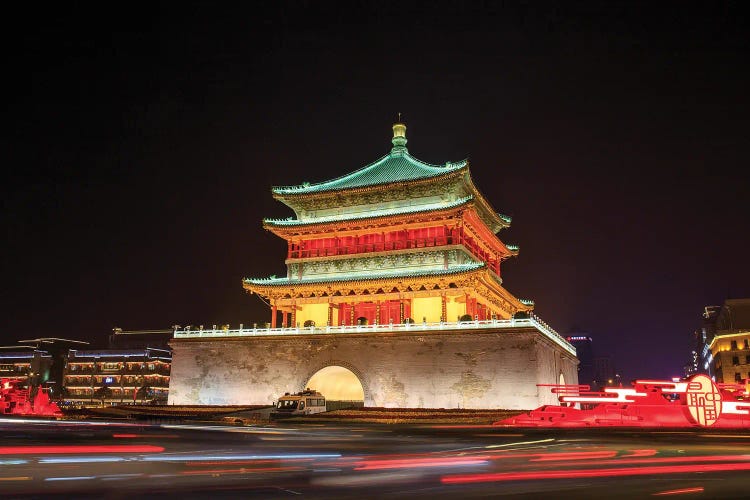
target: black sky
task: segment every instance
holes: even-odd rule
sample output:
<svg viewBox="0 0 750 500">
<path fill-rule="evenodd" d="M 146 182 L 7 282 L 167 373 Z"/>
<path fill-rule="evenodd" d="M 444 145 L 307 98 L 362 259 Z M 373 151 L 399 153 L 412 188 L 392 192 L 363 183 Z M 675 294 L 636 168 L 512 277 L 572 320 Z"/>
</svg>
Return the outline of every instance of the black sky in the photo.
<svg viewBox="0 0 750 500">
<path fill-rule="evenodd" d="M 7 12 L 3 39 L 7 133 L 2 134 L 3 311 L 0 317 L 0 344 L 44 335 L 104 342 L 111 329 L 167 328 L 173 324 L 248 324 L 269 318 L 261 301 L 242 292 L 241 278 L 284 274 L 285 242 L 260 228 L 262 217 L 286 217 L 292 213 L 270 196 L 270 186 L 325 180 L 359 168 L 389 151 L 390 127 L 397 112 L 404 113 L 411 154 L 432 164 L 469 157 L 475 182 L 499 212 L 513 215 L 513 226 L 499 237 L 521 247 L 520 255 L 502 268 L 506 287 L 517 296 L 536 300 L 538 314 L 563 334 L 575 326 L 593 335 L 596 354 L 611 354 L 626 377 L 678 375 L 703 306 L 750 294 L 748 154 L 749 112 L 748 23 L 740 2 L 675 3 L 591 2 L 459 2 L 310 2 L 217 8 L 213 3 L 131 4 L 71 5 Z"/>
</svg>

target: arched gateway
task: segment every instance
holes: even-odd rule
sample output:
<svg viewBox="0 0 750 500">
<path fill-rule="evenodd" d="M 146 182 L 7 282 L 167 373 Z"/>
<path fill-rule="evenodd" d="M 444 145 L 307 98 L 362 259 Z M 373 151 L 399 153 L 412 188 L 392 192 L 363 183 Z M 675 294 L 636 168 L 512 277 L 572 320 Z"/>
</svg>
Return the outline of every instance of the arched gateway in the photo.
<svg viewBox="0 0 750 500">
<path fill-rule="evenodd" d="M 365 395 L 364 385 L 362 381 L 362 376 L 356 373 L 349 364 L 349 368 L 340 365 L 348 365 L 348 363 L 340 362 L 332 362 L 314 373 L 307 381 L 304 387 L 313 389 L 321 393 L 329 401 L 347 401 L 364 403 Z"/>
<path fill-rule="evenodd" d="M 273 188 L 272 195 L 292 209 L 297 218 L 263 220 L 264 228 L 287 241 L 287 276 L 242 280 L 246 291 L 261 296 L 270 307 L 270 321 L 260 329 L 175 331 L 169 399 L 174 404 L 268 404 L 285 392 L 297 392 L 317 371 L 334 362 L 354 372 L 362 383 L 365 405 L 399 407 L 493 407 L 531 409 L 555 401 L 536 384 L 553 384 L 562 379 L 577 383 L 575 348 L 532 314 L 533 302 L 518 299 L 505 289 L 501 275 L 501 262 L 518 254 L 518 246 L 504 244 L 495 234 L 510 225 L 510 218 L 497 213 L 474 185 L 467 160 L 434 165 L 413 158 L 406 148 L 406 125 L 397 122 L 393 127 L 392 149 L 387 155 L 361 169 L 329 181 Z"/>
</svg>

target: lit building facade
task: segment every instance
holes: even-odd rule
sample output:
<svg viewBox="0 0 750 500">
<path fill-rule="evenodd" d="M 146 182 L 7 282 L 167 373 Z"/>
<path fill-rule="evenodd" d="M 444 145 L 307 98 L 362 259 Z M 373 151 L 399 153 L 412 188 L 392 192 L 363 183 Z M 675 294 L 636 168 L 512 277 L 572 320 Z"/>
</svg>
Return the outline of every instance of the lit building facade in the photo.
<svg viewBox="0 0 750 500">
<path fill-rule="evenodd" d="M 66 361 L 64 375 L 64 401 L 74 405 L 86 405 L 155 402 L 166 402 L 168 394 L 171 363 L 171 352 L 159 349 L 147 348 L 130 350 L 70 350 Z"/>
<path fill-rule="evenodd" d="M 713 355 L 711 352 L 710 345 L 716 333 L 716 323 L 718 315 L 721 310 L 721 306 L 710 305 L 704 307 L 700 328 L 693 332 L 693 348 L 690 353 L 690 359 L 684 366 L 684 376 L 688 377 L 698 373 L 703 373 L 715 380 Z"/>
<path fill-rule="evenodd" d="M 34 375 L 29 382 L 30 387 L 44 384 L 48 389 L 48 393 L 53 400 L 59 400 L 62 396 L 62 390 L 64 382 L 63 372 L 69 349 L 74 346 L 80 348 L 88 346 L 88 342 L 76 340 L 51 337 L 42 337 L 33 339 L 22 340 L 18 342 L 41 354 L 43 358 L 33 365 L 31 370 Z"/>
<path fill-rule="evenodd" d="M 349 370 L 360 383 L 365 406 L 387 407 L 529 409 L 558 402 L 554 394 L 537 384 L 577 383 L 577 360 L 573 346 L 532 313 L 533 302 L 518 299 L 503 286 L 501 264 L 518 253 L 518 248 L 500 241 L 496 233 L 510 225 L 510 217 L 498 214 L 474 185 L 467 161 L 432 165 L 412 157 L 406 147 L 406 125 L 394 124 L 391 152 L 371 164 L 342 177 L 323 182 L 272 188 L 272 195 L 295 211 L 295 217 L 263 220 L 263 227 L 287 241 L 286 276 L 243 279 L 243 289 L 260 297 L 270 307 L 268 324 L 259 328 L 184 329 L 175 331 L 172 343 L 173 357 L 169 404 L 269 404 L 285 392 L 300 392 L 323 369 L 334 366 Z"/>
<path fill-rule="evenodd" d="M 22 384 L 29 387 L 35 387 L 46 383 L 50 378 L 50 374 L 52 363 L 52 357 L 48 352 L 40 350 L 30 346 L 12 346 L 8 347 L 0 347 L 0 378 L 16 379 L 22 381 Z"/>
<path fill-rule="evenodd" d="M 721 383 L 746 383 L 750 378 L 750 299 L 727 299 L 716 316 L 715 329 L 708 345 L 710 351 L 715 381 Z"/>
</svg>

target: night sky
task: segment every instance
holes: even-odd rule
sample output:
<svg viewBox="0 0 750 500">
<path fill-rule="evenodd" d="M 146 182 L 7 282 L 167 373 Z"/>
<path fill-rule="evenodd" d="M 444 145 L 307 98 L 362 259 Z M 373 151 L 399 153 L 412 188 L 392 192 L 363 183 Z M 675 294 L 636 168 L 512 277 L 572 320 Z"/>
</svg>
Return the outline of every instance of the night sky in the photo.
<svg viewBox="0 0 750 500">
<path fill-rule="evenodd" d="M 503 264 L 504 285 L 517 297 L 535 299 L 537 313 L 563 335 L 574 328 L 592 335 L 596 355 L 610 354 L 624 378 L 677 376 L 689 356 L 691 332 L 699 325 L 703 306 L 750 295 L 749 116 L 748 22 L 739 2 L 673 3 L 591 2 L 532 3 L 452 2 L 346 2 L 339 4 L 312 1 L 217 8 L 212 2 L 138 7 L 130 4 L 69 4 L 6 12 L 4 40 L 4 128 L 2 149 L 3 286 L 0 345 L 42 336 L 88 340 L 102 346 L 114 326 L 127 330 L 269 321 L 266 305 L 242 291 L 241 278 L 284 274 L 285 241 L 261 229 L 262 217 L 289 217 L 293 212 L 271 198 L 270 187 L 326 180 L 356 170 L 390 151 L 391 126 L 398 111 L 406 121 L 409 152 L 419 159 L 436 164 L 468 158 L 476 185 L 499 212 L 513 216 L 513 226 L 499 235 L 503 242 L 520 245 L 520 255 Z"/>
</svg>

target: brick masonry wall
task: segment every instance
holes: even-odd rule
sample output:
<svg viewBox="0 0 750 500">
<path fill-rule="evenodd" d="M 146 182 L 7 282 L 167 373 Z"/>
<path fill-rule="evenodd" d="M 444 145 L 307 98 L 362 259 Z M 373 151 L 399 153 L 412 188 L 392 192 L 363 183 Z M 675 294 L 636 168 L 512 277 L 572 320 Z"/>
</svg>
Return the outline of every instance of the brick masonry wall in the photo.
<svg viewBox="0 0 750 500">
<path fill-rule="evenodd" d="M 548 389 L 535 385 L 557 383 L 561 373 L 568 384 L 577 384 L 577 359 L 532 328 L 521 328 L 513 330 L 436 333 L 353 334 L 226 338 L 174 339 L 169 403 L 187 405 L 271 404 L 281 395 L 302 390 L 314 373 L 327 366 L 336 365 L 348 368 L 357 375 L 363 386 L 366 406 L 388 407 L 533 409 L 543 404 L 555 404 L 557 400 Z"/>
</svg>

